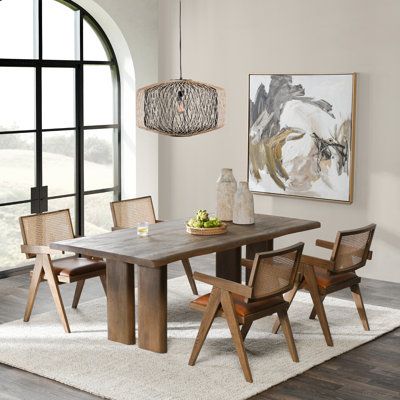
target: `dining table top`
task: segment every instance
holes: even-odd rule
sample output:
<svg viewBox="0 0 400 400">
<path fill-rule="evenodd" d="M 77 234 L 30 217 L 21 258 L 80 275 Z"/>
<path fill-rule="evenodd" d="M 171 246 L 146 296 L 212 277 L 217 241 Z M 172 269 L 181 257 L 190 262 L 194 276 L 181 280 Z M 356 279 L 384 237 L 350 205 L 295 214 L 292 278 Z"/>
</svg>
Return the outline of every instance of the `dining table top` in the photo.
<svg viewBox="0 0 400 400">
<path fill-rule="evenodd" d="M 150 267 L 159 267 L 183 259 L 215 252 L 219 252 L 254 243 L 269 240 L 286 235 L 313 229 L 320 227 L 320 222 L 294 218 L 260 214 L 255 214 L 255 224 L 249 225 L 240 225 L 228 223 L 227 232 L 221 235 L 197 236 L 187 233 L 185 227 L 187 219 L 179 219 L 156 223 L 149 226 L 149 235 L 145 237 L 138 236 L 136 228 L 121 229 L 93 236 L 83 237 L 50 243 L 50 247 L 54 249 L 108 259 L 122 261 L 126 263 Z"/>
</svg>

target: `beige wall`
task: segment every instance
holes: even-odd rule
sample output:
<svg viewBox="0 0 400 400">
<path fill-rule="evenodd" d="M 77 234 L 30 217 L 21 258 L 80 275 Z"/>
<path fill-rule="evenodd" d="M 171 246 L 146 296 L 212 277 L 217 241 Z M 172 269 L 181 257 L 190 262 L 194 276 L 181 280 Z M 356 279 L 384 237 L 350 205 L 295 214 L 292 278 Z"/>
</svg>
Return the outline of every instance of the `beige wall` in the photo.
<svg viewBox="0 0 400 400">
<path fill-rule="evenodd" d="M 363 276 L 400 282 L 400 160 L 400 133 L 397 121 L 400 103 L 400 86 L 398 76 L 400 69 L 400 2 L 396 0 L 338 0 L 332 1 L 310 0 L 183 0 L 183 57 L 184 77 L 217 84 L 225 88 L 227 95 L 227 124 L 222 130 L 190 138 L 159 138 L 159 197 L 161 218 L 169 218 L 189 215 L 198 208 L 215 209 L 215 183 L 221 167 L 232 167 L 237 180 L 247 179 L 247 94 L 249 73 L 325 73 L 358 72 L 358 100 L 357 109 L 355 186 L 354 203 L 350 205 L 255 195 L 256 212 L 320 220 L 322 229 L 276 241 L 278 246 L 297 240 L 306 240 L 308 252 L 314 252 L 312 244 L 317 237 L 333 239 L 336 231 L 376 222 L 378 227 L 374 244 L 375 258 L 362 272 Z M 159 49 L 159 79 L 167 79 L 177 76 L 177 0 L 162 0 L 160 4 Z"/>
</svg>

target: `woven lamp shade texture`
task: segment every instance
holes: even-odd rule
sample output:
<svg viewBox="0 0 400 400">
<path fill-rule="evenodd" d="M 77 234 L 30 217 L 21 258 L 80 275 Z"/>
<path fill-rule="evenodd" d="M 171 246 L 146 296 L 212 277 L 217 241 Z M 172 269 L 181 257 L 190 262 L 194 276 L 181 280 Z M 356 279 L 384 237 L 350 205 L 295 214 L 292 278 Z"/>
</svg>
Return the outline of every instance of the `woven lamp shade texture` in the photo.
<svg viewBox="0 0 400 400">
<path fill-rule="evenodd" d="M 172 80 L 151 85 L 139 89 L 137 93 L 137 127 L 157 132 L 165 135 L 181 137 L 191 136 L 214 130 L 223 127 L 225 120 L 225 91 L 221 88 L 214 86 L 191 80 L 181 79 L 183 80 Z M 178 107 L 178 102 L 180 98 L 183 105 L 184 111 L 179 112 Z"/>
</svg>

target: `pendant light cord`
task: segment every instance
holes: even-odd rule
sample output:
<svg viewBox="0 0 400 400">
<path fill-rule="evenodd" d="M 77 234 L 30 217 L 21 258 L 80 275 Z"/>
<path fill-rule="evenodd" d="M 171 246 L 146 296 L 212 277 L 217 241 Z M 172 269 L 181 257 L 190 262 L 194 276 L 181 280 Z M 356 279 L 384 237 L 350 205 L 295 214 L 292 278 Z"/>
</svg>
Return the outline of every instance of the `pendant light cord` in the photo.
<svg viewBox="0 0 400 400">
<path fill-rule="evenodd" d="M 179 45 L 180 63 L 180 80 L 184 79 L 182 77 L 182 9 L 181 0 L 179 0 Z"/>
</svg>

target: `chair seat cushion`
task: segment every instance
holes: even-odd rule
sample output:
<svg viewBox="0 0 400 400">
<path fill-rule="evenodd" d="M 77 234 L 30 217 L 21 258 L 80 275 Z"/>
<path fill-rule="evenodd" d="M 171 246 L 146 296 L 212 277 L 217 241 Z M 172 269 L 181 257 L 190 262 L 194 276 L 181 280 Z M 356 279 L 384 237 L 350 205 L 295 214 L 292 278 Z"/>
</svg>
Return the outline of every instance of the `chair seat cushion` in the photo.
<svg viewBox="0 0 400 400">
<path fill-rule="evenodd" d="M 243 296 L 232 294 L 235 310 L 236 314 L 241 317 L 244 317 L 267 309 L 279 305 L 279 304 L 286 305 L 286 303 L 282 297 L 278 296 L 272 297 L 267 299 L 249 303 L 245 303 L 245 299 Z M 191 302 L 197 309 L 200 306 L 206 308 L 210 297 L 210 293 L 199 297 Z"/>
<path fill-rule="evenodd" d="M 105 272 L 106 264 L 102 261 L 97 260 L 93 260 L 85 258 L 72 257 L 70 258 L 65 258 L 52 261 L 53 267 L 56 274 L 61 276 L 70 277 L 92 273 L 98 271 L 100 276 L 101 272 Z"/>
<path fill-rule="evenodd" d="M 315 272 L 318 285 L 325 289 L 337 284 L 352 280 L 358 277 L 354 272 L 348 272 L 333 274 L 329 271 L 318 267 L 314 267 Z"/>
</svg>

